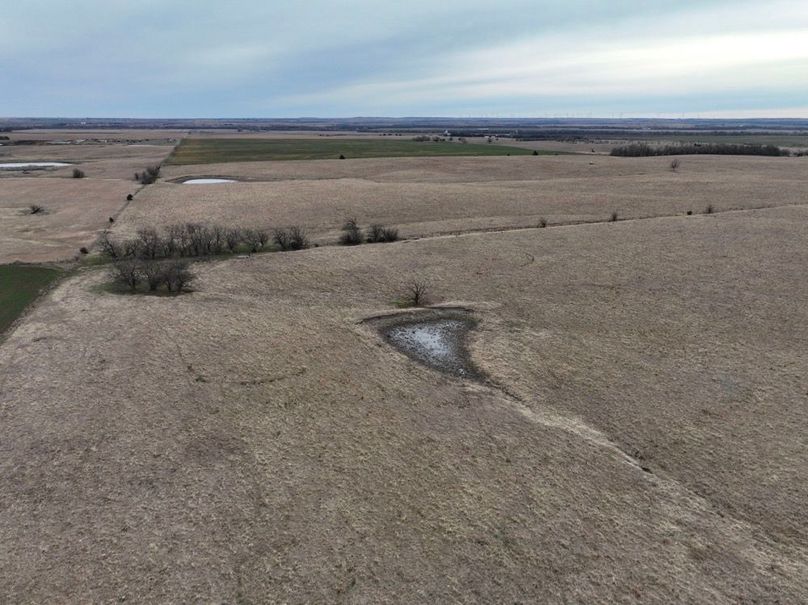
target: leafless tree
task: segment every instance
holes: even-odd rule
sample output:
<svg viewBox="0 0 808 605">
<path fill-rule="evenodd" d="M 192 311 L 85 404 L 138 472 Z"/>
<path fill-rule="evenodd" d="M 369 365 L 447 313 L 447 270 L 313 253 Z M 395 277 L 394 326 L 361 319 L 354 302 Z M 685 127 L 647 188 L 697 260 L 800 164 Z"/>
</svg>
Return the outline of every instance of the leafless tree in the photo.
<svg viewBox="0 0 808 605">
<path fill-rule="evenodd" d="M 305 249 L 309 247 L 309 241 L 304 230 L 299 226 L 294 226 L 287 228 L 278 228 L 273 231 L 273 239 L 275 243 L 280 249 L 284 251 Z"/>
<path fill-rule="evenodd" d="M 237 228 L 233 228 L 226 231 L 225 236 L 225 242 L 228 249 L 231 253 L 235 253 L 237 251 L 238 247 L 243 240 L 243 234 L 241 229 Z"/>
<path fill-rule="evenodd" d="M 210 229 L 212 248 L 211 250 L 213 254 L 221 254 L 225 247 L 226 233 L 227 230 L 223 227 L 219 225 L 213 225 Z M 269 236 L 267 234 L 267 241 Z"/>
<path fill-rule="evenodd" d="M 137 235 L 140 242 L 140 253 L 143 258 L 154 259 L 165 254 L 165 244 L 163 239 L 155 228 L 151 227 L 142 227 L 137 230 Z"/>
<path fill-rule="evenodd" d="M 189 264 L 185 261 L 175 259 L 166 262 L 164 270 L 164 281 L 169 292 L 176 293 L 181 293 L 193 279 L 194 276 L 189 269 Z"/>
<path fill-rule="evenodd" d="M 265 230 L 259 229 L 244 229 L 242 233 L 243 240 L 247 245 L 252 253 L 258 252 L 269 240 L 269 235 Z"/>
<path fill-rule="evenodd" d="M 98 243 L 101 253 L 114 260 L 119 258 L 122 256 L 122 252 L 117 244 L 111 239 L 108 231 L 104 231 L 99 238 Z"/>
<path fill-rule="evenodd" d="M 429 284 L 425 281 L 416 279 L 404 285 L 404 294 L 401 300 L 407 306 L 423 306 L 427 299 L 429 291 Z"/>
<path fill-rule="evenodd" d="M 164 262 L 152 261 L 148 261 L 143 263 L 141 268 L 142 274 L 147 284 L 149 291 L 157 291 L 160 286 L 166 281 L 166 267 Z"/>
<path fill-rule="evenodd" d="M 140 263 L 132 258 L 114 261 L 112 268 L 113 280 L 123 286 L 127 287 L 132 291 L 136 291 L 137 287 L 141 281 L 141 270 Z"/>
</svg>

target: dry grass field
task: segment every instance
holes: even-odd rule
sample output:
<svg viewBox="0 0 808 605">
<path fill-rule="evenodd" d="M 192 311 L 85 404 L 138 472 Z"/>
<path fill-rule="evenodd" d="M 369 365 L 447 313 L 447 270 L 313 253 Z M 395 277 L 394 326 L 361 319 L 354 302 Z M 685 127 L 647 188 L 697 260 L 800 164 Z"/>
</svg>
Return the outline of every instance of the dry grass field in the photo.
<svg viewBox="0 0 808 605">
<path fill-rule="evenodd" d="M 137 191 L 141 187 L 132 181 L 99 179 L 18 178 L 0 179 L 0 264 L 17 261 L 32 262 L 58 261 L 73 258 L 82 246 L 91 246 L 100 230 L 107 226 L 109 217 L 115 215 L 126 203 L 126 196 Z M 40 205 L 46 210 L 39 214 L 30 214 L 30 205 Z"/>
<path fill-rule="evenodd" d="M 165 166 L 159 183 L 140 188 L 130 174 L 165 158 L 173 147 L 165 132 L 122 130 L 105 143 L 0 147 L 0 160 L 76 161 L 89 178 L 69 179 L 71 169 L 0 175 L 0 262 L 70 259 L 116 216 L 113 233 L 126 238 L 139 228 L 191 221 L 261 227 L 303 225 L 318 244 L 333 244 L 345 217 L 397 226 L 407 241 L 352 247 L 333 246 L 196 263 L 193 291 L 177 297 L 112 294 L 106 267 L 84 265 L 42 298 L 0 345 L 0 602 L 453 603 L 800 603 L 808 600 L 808 408 L 808 306 L 808 171 L 808 158 L 683 156 L 678 173 L 669 170 L 670 158 L 614 158 L 597 154 L 556 156 L 384 158 Z M 476 324 L 467 347 L 486 381 L 465 381 L 426 368 L 391 347 L 365 319 L 404 312 L 395 306 L 406 282 L 427 280 L 432 304 L 470 309 Z M 220 185 L 182 185 L 187 177 L 232 177 L 243 182 Z M 43 214 L 25 214 L 31 203 L 46 207 Z"/>
<path fill-rule="evenodd" d="M 800 204 L 808 198 L 807 158 L 759 158 L 700 156 L 684 158 L 678 174 L 669 170 L 670 158 L 624 158 L 575 156 L 525 157 L 427 158 L 400 158 L 294 162 L 259 162 L 166 167 L 165 182 L 145 189 L 123 215 L 117 228 L 122 235 L 133 233 L 137 227 L 175 223 L 188 220 L 237 225 L 252 224 L 268 227 L 301 224 L 319 241 L 333 241 L 344 218 L 355 215 L 361 223 L 384 222 L 398 225 L 406 238 L 483 229 L 535 226 L 544 217 L 550 224 L 606 220 L 615 210 L 622 219 L 703 212 L 708 205 L 721 210 Z M 191 176 L 224 176 L 248 181 L 221 185 L 183 185 L 172 181 Z"/>
<path fill-rule="evenodd" d="M 181 134 L 171 131 L 28 131 L 8 133 L 11 139 L 37 141 L 42 144 L 1 146 L 0 163 L 25 162 L 67 162 L 69 166 L 54 169 L 22 171 L 16 170 L 0 170 L 0 264 L 17 261 L 30 262 L 62 261 L 72 259 L 82 246 L 91 246 L 100 231 L 108 226 L 109 216 L 116 216 L 126 203 L 126 196 L 137 192 L 141 186 L 133 180 L 134 173 L 150 165 L 159 164 L 173 149 L 172 138 Z M 44 214 L 31 215 L 26 212 L 31 204 L 45 207 Z M 83 170 L 86 176 L 82 179 L 71 178 L 74 167 Z M 45 144 L 63 140 L 71 144 Z M 80 143 L 76 141 L 96 141 Z"/>
<path fill-rule="evenodd" d="M 195 292 L 178 297 L 135 297 L 103 293 L 104 269 L 86 269 L 53 291 L 0 346 L 0 599 L 6 602 L 303 602 L 799 603 L 808 600 L 808 460 L 806 398 L 808 211 L 796 207 L 445 237 L 351 248 L 331 247 L 198 264 Z M 466 382 L 430 371 L 389 347 L 362 319 L 391 311 L 402 282 L 418 275 L 432 283 L 433 302 L 470 307 L 480 324 L 469 343 L 475 363 L 492 378 L 488 384 Z M 668 177 L 652 159 L 645 164 L 652 177 L 568 178 L 568 196 L 581 189 L 620 199 L 636 190 L 636 201 L 684 189 L 723 195 L 717 206 L 797 203 L 805 185 L 788 160 L 714 160 L 711 183 L 706 184 L 711 158 L 685 159 L 691 172 Z M 548 189 L 561 193 L 562 177 L 532 180 L 536 195 Z M 230 199 L 219 198 L 220 211 L 240 218 Z M 488 188 L 493 197 L 514 187 L 508 181 Z M 176 218 L 196 206 L 188 200 Z"/>
<path fill-rule="evenodd" d="M 50 144 L 17 145 L 0 147 L 0 163 L 23 162 L 69 162 L 70 166 L 46 170 L 31 170 L 24 174 L 19 171 L 0 170 L 0 185 L 5 185 L 6 179 L 51 177 L 60 178 L 70 178 L 74 167 L 83 170 L 88 178 L 129 180 L 133 178 L 133 173 L 153 164 L 160 164 L 176 145 L 169 133 L 157 138 L 155 132 L 150 139 L 147 133 L 119 133 L 111 131 L 105 135 L 109 138 L 102 138 L 105 133 L 91 132 L 83 136 L 96 138 L 100 142 L 90 143 L 57 145 Z M 62 140 L 63 132 L 50 132 L 48 141 Z M 36 140 L 33 135 L 26 132 L 24 136 Z M 66 137 L 67 141 L 83 140 Z M 46 133 L 42 132 L 39 136 L 45 137 Z M 134 138 L 125 140 L 126 135 Z M 136 141 L 131 143 L 123 142 L 127 140 Z M 11 136 L 21 136 L 11 132 Z"/>
</svg>

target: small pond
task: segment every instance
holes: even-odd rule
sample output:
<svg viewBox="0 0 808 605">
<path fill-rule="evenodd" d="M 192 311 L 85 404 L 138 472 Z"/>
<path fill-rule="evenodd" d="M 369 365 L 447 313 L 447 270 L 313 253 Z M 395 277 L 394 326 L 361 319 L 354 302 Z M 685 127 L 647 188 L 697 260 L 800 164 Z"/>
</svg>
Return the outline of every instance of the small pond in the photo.
<svg viewBox="0 0 808 605">
<path fill-rule="evenodd" d="M 412 359 L 434 369 L 460 377 L 479 380 L 483 377 L 471 360 L 466 343 L 469 332 L 476 326 L 476 321 L 465 311 L 457 309 L 429 309 L 421 313 L 387 316 L 373 320 L 383 338 L 390 344 Z"/>
<path fill-rule="evenodd" d="M 61 162 L 12 162 L 10 163 L 0 163 L 0 169 L 10 170 L 19 169 L 54 168 L 69 166 L 72 164 Z"/>
<path fill-rule="evenodd" d="M 214 184 L 233 183 L 238 181 L 232 179 L 218 178 L 197 178 L 193 179 L 186 180 L 181 184 L 192 185 L 205 185 Z"/>
</svg>

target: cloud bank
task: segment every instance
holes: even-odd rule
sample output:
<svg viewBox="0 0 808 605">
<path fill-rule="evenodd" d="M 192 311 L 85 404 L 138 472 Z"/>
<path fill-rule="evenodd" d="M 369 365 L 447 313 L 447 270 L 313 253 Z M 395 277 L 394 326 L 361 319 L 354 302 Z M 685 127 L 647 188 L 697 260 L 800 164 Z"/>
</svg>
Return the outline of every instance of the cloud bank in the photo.
<svg viewBox="0 0 808 605">
<path fill-rule="evenodd" d="M 257 1 L 155 0 L 29 0 L 4 7 L 0 13 L 0 91 L 0 116 L 185 117 L 419 116 L 599 116 L 808 117 L 808 3 L 801 0 L 745 1 L 674 1 L 656 4 L 638 0 L 570 0 L 562 4 L 542 0 L 385 2 L 366 0 Z"/>
</svg>

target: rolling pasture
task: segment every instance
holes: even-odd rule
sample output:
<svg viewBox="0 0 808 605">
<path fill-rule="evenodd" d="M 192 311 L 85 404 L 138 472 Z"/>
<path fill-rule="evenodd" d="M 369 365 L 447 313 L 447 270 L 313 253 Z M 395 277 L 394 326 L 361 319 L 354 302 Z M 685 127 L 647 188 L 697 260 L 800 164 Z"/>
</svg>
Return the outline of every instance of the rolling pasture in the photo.
<svg viewBox="0 0 808 605">
<path fill-rule="evenodd" d="M 184 140 L 158 180 L 118 207 L 111 236 L 125 240 L 144 228 L 191 222 L 270 229 L 299 224 L 317 246 L 296 251 L 208 257 L 191 265 L 197 278 L 183 295 L 147 296 L 111 290 L 109 266 L 83 262 L 34 306 L 0 344 L 0 560 L 2 601 L 168 602 L 364 602 L 799 603 L 808 600 L 808 460 L 806 399 L 808 298 L 808 157 L 684 156 L 675 172 L 668 158 L 616 158 L 593 154 L 550 157 L 487 143 L 478 157 L 419 157 L 423 149 L 443 149 L 440 144 L 408 141 L 258 138 L 232 144 L 227 138 L 198 135 Z M 478 376 L 442 373 L 393 348 L 373 325 L 426 317 L 457 312 L 470 319 L 464 351 Z M 49 189 L 53 215 L 25 217 L 23 210 L 49 186 L 76 187 L 70 206 L 81 207 L 83 181 L 47 176 L 4 178 L 7 212 L 19 222 L 67 214 Z M 340 226 L 350 217 L 400 228 L 401 242 L 339 246 Z M 4 289 L 19 307 L 54 275 L 27 276 L 5 266 L 0 273 L 26 284 Z M 99 232 L 112 202 L 72 231 L 71 247 Z M 425 285 L 427 307 L 401 309 L 402 294 L 415 282 Z M 191 178 L 231 179 L 238 182 L 183 185 Z M 23 251 L 33 255 L 50 236 L 43 233 Z M 16 223 L 2 235 L 9 241 L 29 227 Z M 475 147 L 447 142 L 452 152 Z"/>
</svg>

